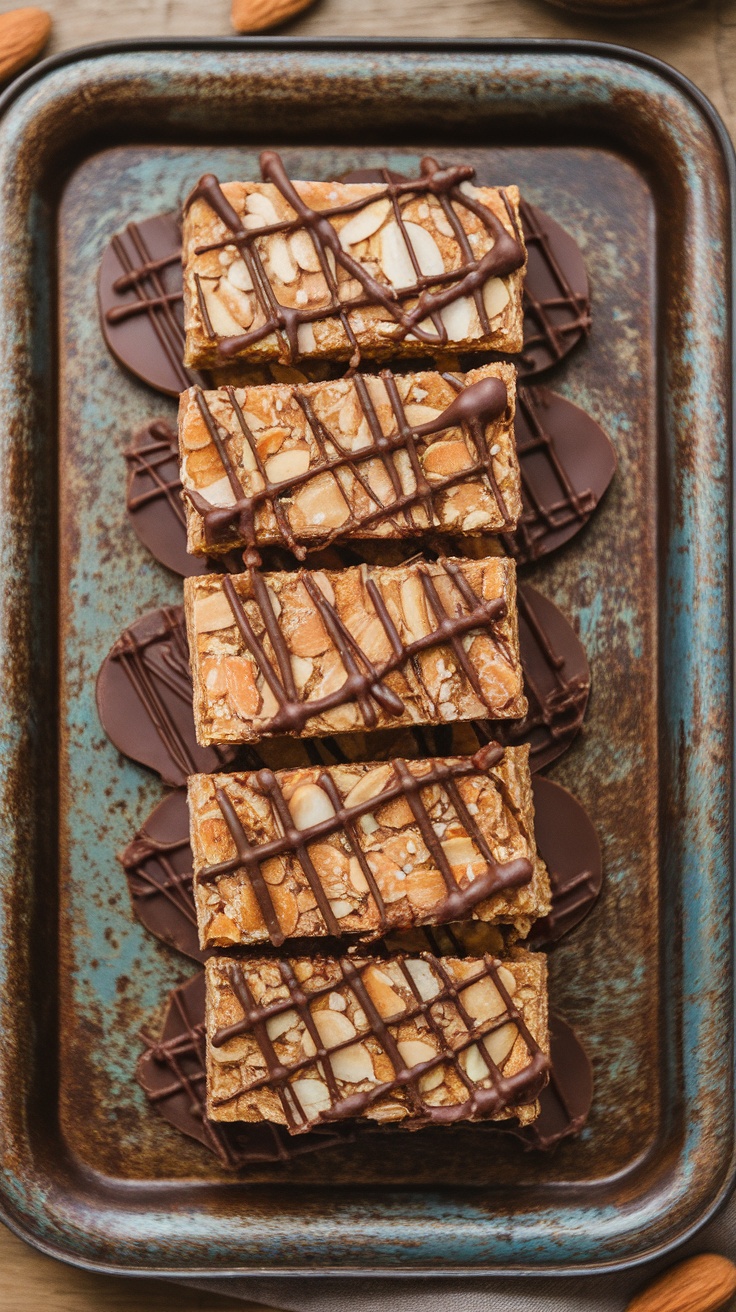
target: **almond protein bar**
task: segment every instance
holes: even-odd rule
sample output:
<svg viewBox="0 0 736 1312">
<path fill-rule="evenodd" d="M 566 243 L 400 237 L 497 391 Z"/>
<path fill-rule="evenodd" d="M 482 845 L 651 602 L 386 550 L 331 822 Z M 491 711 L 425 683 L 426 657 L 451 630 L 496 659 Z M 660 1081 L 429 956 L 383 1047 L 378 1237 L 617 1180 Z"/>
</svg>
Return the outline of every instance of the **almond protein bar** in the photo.
<svg viewBox="0 0 736 1312">
<path fill-rule="evenodd" d="M 286 938 L 354 934 L 375 938 L 393 929 L 461 920 L 469 916 L 488 922 L 510 924 L 523 936 L 535 919 L 548 913 L 551 897 L 546 870 L 536 851 L 528 748 L 503 749 L 491 743 L 473 757 L 363 763 L 242 774 L 196 775 L 189 779 L 190 832 L 194 864 L 194 889 L 201 948 L 245 946 L 268 939 L 278 947 Z"/>
<path fill-rule="evenodd" d="M 518 647 L 515 564 L 505 557 L 411 562 L 392 567 L 364 566 L 338 571 L 263 573 L 252 567 L 240 576 L 195 576 L 184 581 L 185 609 L 194 688 L 194 717 L 199 744 L 255 741 L 274 734 L 309 736 L 418 723 L 436 724 L 480 717 L 498 719 L 520 717 L 526 709 Z"/>
<path fill-rule="evenodd" d="M 546 962 L 544 956 L 515 949 L 503 961 L 488 954 L 479 959 L 438 958 L 430 953 L 384 958 L 349 957 L 231 959 L 216 957 L 207 962 L 207 1068 L 208 1114 L 213 1121 L 268 1121 L 286 1126 L 291 1134 L 301 1134 L 321 1124 L 359 1118 L 398 1123 L 409 1129 L 466 1121 L 517 1118 L 523 1124 L 533 1122 L 539 1111 L 537 1099 L 548 1077 Z"/>
<path fill-rule="evenodd" d="M 237 358 L 256 363 L 266 361 L 351 360 L 425 355 L 445 351 L 519 351 L 522 346 L 522 292 L 526 255 L 519 216 L 519 189 L 475 187 L 473 167 L 458 164 L 442 169 L 432 158 L 423 159 L 419 178 L 372 185 L 290 180 L 279 155 L 267 150 L 260 158 L 263 181 L 220 184 L 211 173 L 202 177 L 185 205 L 183 240 L 186 366 L 221 367 Z"/>
<path fill-rule="evenodd" d="M 429 531 L 462 534 L 513 532 L 522 509 L 513 429 L 515 382 L 512 366 L 498 364 L 448 378 L 432 372 L 396 376 L 391 372 L 330 382 L 221 389 L 209 393 L 193 387 L 180 400 L 179 433 L 189 552 L 200 554 L 279 543 L 303 558 L 306 545 L 323 545 L 342 538 L 405 538 Z"/>
</svg>

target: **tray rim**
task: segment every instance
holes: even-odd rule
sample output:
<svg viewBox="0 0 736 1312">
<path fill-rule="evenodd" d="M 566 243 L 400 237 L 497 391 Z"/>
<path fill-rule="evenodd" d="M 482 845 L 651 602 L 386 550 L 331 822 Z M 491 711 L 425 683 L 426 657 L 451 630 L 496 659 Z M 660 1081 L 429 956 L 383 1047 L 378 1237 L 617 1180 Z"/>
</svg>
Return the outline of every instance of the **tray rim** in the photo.
<svg viewBox="0 0 736 1312">
<path fill-rule="evenodd" d="M 0 119 L 24 91 L 58 69 L 91 59 L 140 53 L 231 52 L 243 50 L 363 53 L 367 52 L 512 55 L 576 55 L 635 65 L 669 82 L 695 104 L 713 132 L 724 167 L 730 204 L 729 274 L 724 279 L 726 318 L 729 330 L 731 371 L 727 390 L 733 422 L 733 393 L 736 362 L 736 335 L 733 330 L 736 299 L 734 252 L 736 241 L 736 153 L 725 125 L 709 99 L 683 74 L 665 62 L 624 45 L 567 38 L 459 38 L 446 41 L 438 38 L 328 37 L 285 37 L 269 36 L 240 36 L 124 39 L 92 43 L 53 55 L 13 81 L 0 98 Z M 636 1267 L 670 1252 L 694 1237 L 724 1207 L 736 1183 L 736 1138 L 734 1134 L 727 1168 L 717 1191 L 704 1212 L 677 1235 L 632 1257 L 616 1258 L 594 1265 L 573 1262 L 541 1266 L 393 1267 L 367 1268 L 363 1265 L 332 1267 L 214 1267 L 122 1266 L 78 1254 L 32 1231 L 28 1218 L 19 1219 L 3 1188 L 0 1197 L 0 1220 L 14 1233 L 43 1253 L 83 1269 L 132 1276 L 174 1276 L 184 1282 L 205 1276 L 346 1277 L 396 1278 L 533 1277 L 604 1274 Z M 736 542 L 731 531 L 728 599 L 730 616 L 733 620 L 733 583 L 736 564 Z M 733 487 L 736 467 L 736 452 L 731 422 L 731 457 L 728 473 Z M 730 941 L 732 986 L 736 925 L 730 916 Z M 731 766 L 731 821 L 736 790 L 732 740 Z M 733 898 L 734 832 L 730 825 L 731 894 Z M 731 1069 L 734 1073 L 733 1033 L 734 1001 L 732 988 L 731 1024 Z M 733 658 L 733 630 L 731 626 L 730 653 Z M 728 692 L 733 693 L 733 668 Z M 2 713 L 2 727 L 7 727 L 7 717 Z M 732 713 L 727 728 L 734 727 Z M 0 967 L 4 951 L 0 943 Z M 734 1094 L 732 1112 L 736 1106 L 736 1088 Z"/>
</svg>

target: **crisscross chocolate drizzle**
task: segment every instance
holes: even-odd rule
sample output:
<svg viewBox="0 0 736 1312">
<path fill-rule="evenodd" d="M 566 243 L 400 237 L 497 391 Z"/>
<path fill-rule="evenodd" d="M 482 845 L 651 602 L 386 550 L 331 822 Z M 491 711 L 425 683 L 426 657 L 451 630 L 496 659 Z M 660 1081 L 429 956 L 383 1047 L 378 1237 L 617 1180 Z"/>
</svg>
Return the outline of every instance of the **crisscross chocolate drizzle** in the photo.
<svg viewBox="0 0 736 1312">
<path fill-rule="evenodd" d="M 280 959 L 277 966 L 288 996 L 263 1007 L 256 1003 L 248 982 L 249 965 L 240 961 L 228 961 L 224 969 L 233 992 L 243 1010 L 242 1019 L 217 1030 L 211 1038 L 213 1047 L 222 1047 L 229 1039 L 246 1034 L 253 1036 L 266 1063 L 266 1073 L 225 1096 L 212 1099 L 214 1105 L 223 1106 L 247 1091 L 268 1088 L 277 1092 L 290 1134 L 298 1135 L 319 1125 L 359 1117 L 378 1101 L 401 1089 L 407 1097 L 409 1113 L 404 1128 L 452 1124 L 461 1120 L 491 1118 L 508 1107 L 534 1101 L 548 1080 L 549 1060 L 532 1035 L 498 973 L 502 962 L 485 953 L 472 982 L 489 977 L 505 1005 L 502 1014 L 478 1025 L 463 1006 L 462 993 L 471 980 L 455 981 L 441 960 L 430 953 L 421 953 L 441 985 L 433 998 L 424 999 L 401 952 L 390 958 L 397 963 L 414 1001 L 396 1019 L 401 1024 L 421 1018 L 423 1028 L 435 1037 L 439 1049 L 435 1057 L 408 1068 L 389 1023 L 379 1014 L 362 977 L 373 961 L 338 957 L 342 981 L 311 989 L 299 983 L 291 959 Z M 367 1036 L 375 1038 L 393 1066 L 393 1076 L 365 1091 L 344 1095 L 340 1090 L 332 1059 L 339 1053 Z M 328 1049 L 323 1044 L 309 1005 L 327 993 L 351 991 L 366 1018 L 366 1030 Z M 268 1021 L 293 1008 L 313 1041 L 317 1053 L 286 1066 L 277 1054 L 267 1028 Z M 482 1040 L 509 1022 L 515 1024 L 528 1049 L 529 1062 L 521 1071 L 507 1077 L 491 1057 Z M 421 1091 L 422 1078 L 439 1067 L 450 1066 L 467 1092 L 467 1098 L 458 1104 L 437 1106 L 428 1101 Z M 329 1107 L 310 1116 L 292 1083 L 299 1074 L 314 1066 L 318 1062 L 330 1100 Z M 434 1011 L 442 1004 L 453 1006 L 467 1031 L 461 1042 L 451 1045 Z M 470 1078 L 459 1057 L 476 1043 L 487 1071 L 488 1088 Z"/>
<path fill-rule="evenodd" d="M 485 774 L 503 758 L 503 749 L 491 743 L 471 757 L 428 761 L 424 773 L 413 773 L 405 761 L 391 760 L 392 775 L 378 795 L 346 807 L 328 770 L 321 770 L 315 782 L 323 789 L 333 808 L 333 815 L 303 830 L 296 827 L 276 774 L 268 769 L 257 772 L 248 782 L 268 799 L 282 833 L 270 841 L 250 841 L 229 795 L 223 786 L 216 787 L 215 796 L 236 848 L 236 855 L 223 862 L 205 867 L 197 875 L 197 883 L 207 883 L 241 871 L 249 878 L 272 944 L 279 947 L 285 940 L 270 888 L 262 872 L 263 864 L 274 857 L 295 856 L 304 872 L 329 935 L 339 937 L 342 929 L 309 854 L 309 845 L 340 832 L 358 862 L 379 915 L 378 938 L 392 923 L 378 884 L 357 835 L 356 824 L 363 817 L 400 798 L 408 803 L 424 842 L 445 884 L 446 896 L 426 912 L 426 919 L 437 922 L 463 919 L 477 904 L 503 890 L 529 883 L 533 873 L 532 863 L 524 857 L 498 863 L 477 820 L 469 811 L 457 787 L 458 779 Z M 430 818 L 421 793 L 437 785 L 446 791 L 458 818 L 484 860 L 487 868 L 472 881 L 458 882 Z"/>
<path fill-rule="evenodd" d="M 419 342 L 439 348 L 448 343 L 448 333 L 440 311 L 460 298 L 473 297 L 483 333 L 490 336 L 491 327 L 481 291 L 490 278 L 507 276 L 525 263 L 525 252 L 514 214 L 504 192 L 500 191 L 514 232 L 513 236 L 488 206 L 459 188 L 476 176 L 470 165 L 454 165 L 443 168 L 429 156 L 421 161 L 419 179 L 396 180 L 386 172 L 381 187 L 349 202 L 322 210 L 313 210 L 298 192 L 277 152 L 265 151 L 259 156 L 263 180 L 274 185 L 295 212 L 295 218 L 246 229 L 213 174 L 204 174 L 185 203 L 185 211 L 197 200 L 205 200 L 228 230 L 227 238 L 195 248 L 198 255 L 236 245 L 247 267 L 259 307 L 261 323 L 240 335 L 218 338 L 218 350 L 224 358 L 233 358 L 273 333 L 279 333 L 292 362 L 301 358 L 297 334 L 301 325 L 327 319 L 340 319 L 352 353 L 350 365 L 357 368 L 361 352 L 348 313 L 365 306 L 380 305 L 397 323 L 396 342 L 411 333 Z M 383 198 L 388 198 L 414 268 L 415 282 L 398 290 L 376 280 L 364 265 L 344 250 L 331 219 L 357 213 Z M 257 246 L 258 238 L 304 230 L 311 238 L 329 294 L 328 305 L 286 307 L 277 301 Z M 400 197 L 430 194 L 437 198 L 459 248 L 462 262 L 459 268 L 430 276 L 422 273 L 401 213 Z M 464 207 L 480 220 L 495 242 L 481 258 L 476 257 L 454 206 Z M 361 294 L 341 301 L 329 254 L 360 286 Z M 208 337 L 215 338 L 198 275 L 195 276 L 202 321 Z M 422 326 L 424 319 L 430 319 L 433 329 Z"/>
<path fill-rule="evenodd" d="M 305 542 L 324 545 L 390 520 L 396 537 L 414 536 L 435 523 L 435 497 L 459 483 L 482 478 L 491 491 L 507 528 L 513 524 L 494 473 L 493 459 L 486 435 L 486 426 L 500 418 L 508 408 L 507 388 L 501 378 L 488 377 L 465 386 L 453 378 L 458 394 L 438 417 L 421 425 L 410 425 L 393 373 L 387 369 L 380 372 L 396 421 L 396 433 L 384 433 L 365 378 L 358 374 L 352 378 L 358 403 L 371 435 L 371 443 L 354 452 L 318 418 L 310 394 L 295 384 L 290 391 L 302 410 L 319 450 L 319 459 L 304 472 L 278 481 L 272 480 L 233 387 L 225 389 L 239 429 L 251 453 L 261 487 L 245 492 L 227 448 L 227 443 L 201 389 L 195 392 L 197 404 L 231 487 L 235 502 L 227 507 L 213 507 L 198 490 L 185 489 L 185 494 L 202 518 L 206 544 L 213 549 L 223 543 L 238 544 L 254 550 L 258 544 L 256 510 L 265 503 L 272 509 L 280 542 L 302 560 L 306 554 Z M 300 538 L 290 521 L 283 499 L 320 476 L 331 475 L 345 506 L 345 519 L 339 526 Z M 455 426 L 467 428 L 475 454 L 461 471 L 428 481 L 418 456 L 417 441 Z M 338 475 L 346 470 L 369 499 L 370 509 L 358 514 Z M 373 486 L 367 466 L 379 459 L 392 489 L 391 499 L 384 502 Z M 414 482 L 413 489 L 405 490 L 396 457 L 401 451 L 408 457 Z M 427 521 L 418 525 L 411 512 L 421 506 Z"/>
<path fill-rule="evenodd" d="M 426 598 L 428 613 L 435 615 L 436 625 L 428 634 L 407 643 L 401 638 L 376 581 L 367 572 L 365 588 L 392 649 L 392 656 L 376 664 L 368 656 L 310 573 L 302 570 L 298 575 L 338 652 L 347 675 L 343 684 L 332 692 L 307 701 L 300 699 L 294 676 L 289 648 L 279 625 L 265 578 L 256 567 L 247 566 L 251 593 L 275 656 L 275 662 L 269 658 L 262 639 L 257 635 L 230 575 L 223 578 L 222 587 L 243 641 L 278 704 L 278 710 L 261 729 L 262 736 L 279 733 L 300 734 L 308 720 L 337 707 L 356 701 L 367 729 L 377 726 L 378 718 L 374 702 L 388 715 L 401 716 L 406 708 L 399 694 L 385 683 L 386 676 L 402 667 L 410 658 L 441 644 L 449 644 L 459 665 L 476 696 L 490 708 L 495 710 L 461 641 L 463 636 L 476 630 L 490 635 L 501 657 L 513 668 L 514 660 L 504 637 L 495 628 L 508 612 L 503 596 L 486 601 L 477 596 L 456 560 L 440 557 L 437 562 L 455 586 L 459 602 L 453 614 L 449 613 L 428 570 L 417 569 Z"/>
</svg>

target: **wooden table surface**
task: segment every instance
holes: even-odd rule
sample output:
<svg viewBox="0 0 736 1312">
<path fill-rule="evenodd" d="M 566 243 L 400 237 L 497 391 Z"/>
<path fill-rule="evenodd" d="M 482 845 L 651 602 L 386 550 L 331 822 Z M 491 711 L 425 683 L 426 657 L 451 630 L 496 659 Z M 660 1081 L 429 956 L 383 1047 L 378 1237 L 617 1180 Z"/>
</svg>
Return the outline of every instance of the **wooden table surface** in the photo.
<svg viewBox="0 0 736 1312">
<path fill-rule="evenodd" d="M 580 37 L 629 45 L 659 57 L 682 71 L 706 93 L 723 117 L 732 135 L 736 134 L 736 0 L 701 0 L 690 8 L 658 19 L 605 22 L 573 17 L 539 0 L 364 0 L 318 0 L 313 9 L 283 30 L 291 34 L 329 35 L 484 36 Z M 0 1225 L 0 1312 L 150 1312 L 211 1312 L 238 1307 L 247 1312 L 257 1312 L 257 1305 L 199 1293 L 152 1280 L 129 1280 L 81 1272 L 36 1253 Z M 78 0 L 38 0 L 54 17 L 54 34 L 48 53 L 95 41 L 126 37 L 230 34 L 228 0 Z M 0 13 L 16 7 L 27 0 L 0 0 Z"/>
</svg>

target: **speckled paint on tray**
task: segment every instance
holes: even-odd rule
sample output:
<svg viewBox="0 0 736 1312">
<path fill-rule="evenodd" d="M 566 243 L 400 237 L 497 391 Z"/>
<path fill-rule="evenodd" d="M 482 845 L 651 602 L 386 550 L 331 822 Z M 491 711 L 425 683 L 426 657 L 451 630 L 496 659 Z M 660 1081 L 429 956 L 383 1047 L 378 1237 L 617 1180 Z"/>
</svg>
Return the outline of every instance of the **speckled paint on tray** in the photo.
<svg viewBox="0 0 736 1312">
<path fill-rule="evenodd" d="M 731 850 L 729 197 L 727 160 L 702 107 L 649 63 L 560 46 L 529 52 L 522 44 L 410 50 L 280 49 L 263 45 L 93 55 L 41 76 L 8 112 L 0 136 L 0 252 L 28 188 L 34 247 L 18 234 L 19 267 L 0 266 L 0 329 L 18 368 L 0 383 L 6 437 L 0 458 L 14 478 L 0 490 L 11 534 L 4 547 L 5 609 L 0 639 L 12 682 L 3 718 L 5 831 L 1 843 L 7 1005 L 33 981 L 26 1034 L 12 1005 L 0 1047 L 0 1096 L 6 1109 L 7 1212 L 30 1237 L 77 1261 L 129 1269 L 566 1269 L 635 1260 L 702 1220 L 730 1177 L 733 1137 L 730 960 Z M 589 656 L 594 686 L 584 733 L 550 773 L 583 799 L 600 829 L 606 870 L 605 892 L 590 918 L 553 953 L 551 990 L 556 1005 L 580 1029 L 596 1066 L 595 1110 L 582 1138 L 543 1160 L 467 1128 L 391 1138 L 389 1152 L 360 1144 L 227 1180 L 203 1153 L 160 1122 L 133 1079 L 140 1026 L 166 991 L 191 973 L 191 964 L 158 944 L 132 919 L 117 853 L 164 790 L 155 776 L 120 757 L 99 728 L 93 678 L 119 630 L 145 608 L 179 599 L 180 582 L 149 558 L 125 520 L 123 449 L 135 427 L 176 407 L 124 373 L 104 348 L 97 321 L 94 278 L 105 243 L 127 220 L 174 207 L 205 168 L 227 177 L 253 176 L 260 146 L 279 144 L 294 175 L 329 178 L 359 165 L 413 169 L 424 152 L 471 160 L 481 181 L 512 182 L 574 232 L 585 253 L 592 284 L 593 335 L 544 380 L 591 412 L 614 441 L 620 463 L 614 485 L 586 530 L 556 556 L 524 574 L 573 618 Z M 58 213 L 59 422 L 42 410 L 54 376 L 50 356 L 25 377 L 23 325 L 11 322 L 9 304 L 31 304 L 30 337 L 44 343 L 50 269 L 43 247 Z M 59 674 L 59 817 L 49 796 L 38 826 L 22 788 L 24 761 L 52 760 L 56 618 Z M 43 582 L 31 612 L 23 544 L 36 532 L 27 511 L 49 505 L 58 481 L 59 529 L 46 520 L 31 571 Z M 20 1044 L 19 1075 L 33 1111 L 26 1125 L 12 1084 L 14 1044 Z M 37 407 L 35 426 L 12 418 L 25 389 Z M 39 472 L 29 491 L 24 451 L 38 451 Z M 13 155 L 24 142 L 39 145 L 38 160 Z M 24 951 L 34 925 L 47 952 Z M 34 838 L 23 863 L 16 847 L 24 831 Z"/>
</svg>

